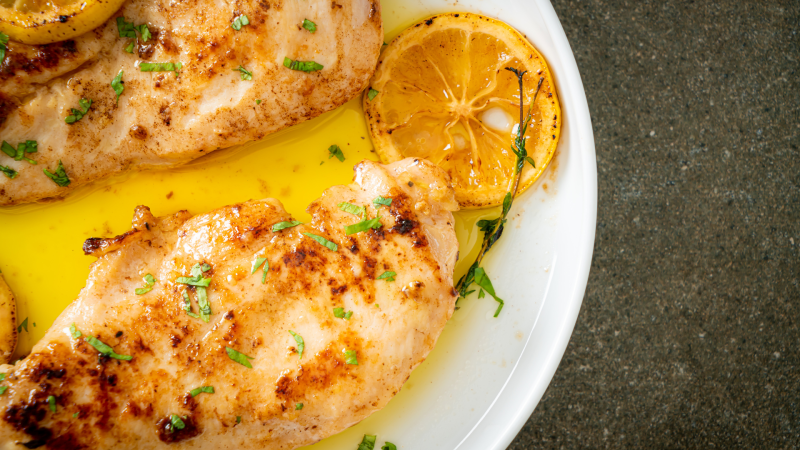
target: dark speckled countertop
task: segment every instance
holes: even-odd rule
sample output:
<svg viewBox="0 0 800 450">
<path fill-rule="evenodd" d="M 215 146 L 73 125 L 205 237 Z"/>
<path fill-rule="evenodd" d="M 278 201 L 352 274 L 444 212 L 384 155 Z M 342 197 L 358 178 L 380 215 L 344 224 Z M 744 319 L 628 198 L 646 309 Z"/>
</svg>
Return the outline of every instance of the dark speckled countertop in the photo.
<svg viewBox="0 0 800 450">
<path fill-rule="evenodd" d="M 509 449 L 625 448 L 630 449 L 800 449 L 800 110 L 800 1 L 757 0 L 683 1 L 641 0 L 552 0 L 574 52 L 585 86 L 596 139 L 599 192 L 598 224 L 592 268 L 582 309 L 561 365 L 542 400 Z"/>
</svg>

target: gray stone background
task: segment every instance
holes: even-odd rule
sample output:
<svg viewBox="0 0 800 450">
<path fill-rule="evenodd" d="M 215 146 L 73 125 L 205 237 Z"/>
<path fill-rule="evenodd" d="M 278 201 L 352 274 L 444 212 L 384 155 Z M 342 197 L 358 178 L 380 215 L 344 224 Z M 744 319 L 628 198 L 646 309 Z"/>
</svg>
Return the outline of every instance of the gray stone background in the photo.
<svg viewBox="0 0 800 450">
<path fill-rule="evenodd" d="M 562 362 L 543 399 L 509 449 L 643 448 L 666 449 L 800 449 L 800 285 L 800 62 L 800 1 L 757 0 L 681 1 L 635 0 L 552 0 L 578 61 L 593 122 L 598 168 L 599 206 L 594 258 L 582 310 Z"/>
</svg>

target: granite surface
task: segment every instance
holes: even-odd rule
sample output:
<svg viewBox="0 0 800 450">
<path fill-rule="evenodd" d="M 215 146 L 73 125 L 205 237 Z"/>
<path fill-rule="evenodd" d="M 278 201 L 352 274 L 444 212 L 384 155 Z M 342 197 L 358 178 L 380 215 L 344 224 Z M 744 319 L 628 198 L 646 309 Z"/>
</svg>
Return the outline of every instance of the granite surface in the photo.
<svg viewBox="0 0 800 450">
<path fill-rule="evenodd" d="M 708 1 L 612 0 L 552 0 L 574 51 L 584 83 L 593 123 L 598 165 L 599 206 L 594 258 L 582 310 L 566 353 L 545 396 L 509 449 L 643 448 L 654 449 L 800 449 L 800 61 L 800 2 L 769 0 Z"/>
</svg>

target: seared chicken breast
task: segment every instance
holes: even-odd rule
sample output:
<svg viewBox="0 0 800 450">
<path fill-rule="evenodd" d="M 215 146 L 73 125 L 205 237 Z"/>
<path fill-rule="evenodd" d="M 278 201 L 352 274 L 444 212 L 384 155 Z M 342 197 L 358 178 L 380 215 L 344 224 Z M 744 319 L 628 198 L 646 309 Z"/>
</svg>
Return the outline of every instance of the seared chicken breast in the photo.
<svg viewBox="0 0 800 450">
<path fill-rule="evenodd" d="M 0 448 L 101 449 L 292 449 L 315 442 L 350 427 L 386 405 L 431 350 L 454 309 L 456 297 L 452 277 L 458 249 L 451 211 L 458 209 L 445 172 L 427 161 L 408 159 L 386 166 L 367 161 L 357 164 L 354 184 L 332 187 L 308 207 L 312 222 L 297 225 L 276 199 L 249 201 L 191 217 L 186 211 L 156 219 L 147 207 L 137 207 L 132 230 L 116 238 L 87 240 L 83 251 L 97 257 L 85 287 L 26 358 L 14 366 L 0 366 L 7 391 L 0 398 Z M 364 222 L 354 233 L 345 227 Z"/>
<path fill-rule="evenodd" d="M 9 144 L 0 157 L 0 205 L 11 205 L 62 196 L 77 187 L 97 179 L 134 168 L 168 167 L 182 164 L 215 150 L 257 139 L 340 106 L 363 90 L 375 69 L 383 37 L 379 0 L 246 0 L 230 2 L 130 0 L 103 26 L 73 40 L 35 47 L 9 42 L 6 57 L 0 65 L 0 138 Z M 21 154 L 37 164 L 16 157 L 19 142 L 37 141 L 38 152 Z M 59 160 L 65 177 L 49 178 L 43 169 L 58 175 Z M 315 25 L 303 27 L 305 19 Z"/>
</svg>

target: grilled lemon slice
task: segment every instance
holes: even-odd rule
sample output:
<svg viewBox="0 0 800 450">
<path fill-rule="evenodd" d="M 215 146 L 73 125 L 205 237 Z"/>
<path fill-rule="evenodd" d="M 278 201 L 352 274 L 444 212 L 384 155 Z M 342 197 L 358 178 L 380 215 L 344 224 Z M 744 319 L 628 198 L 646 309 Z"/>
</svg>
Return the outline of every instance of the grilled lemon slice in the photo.
<svg viewBox="0 0 800 450">
<path fill-rule="evenodd" d="M 431 17 L 403 31 L 382 53 L 377 70 L 363 99 L 363 105 L 376 151 L 384 162 L 393 162 L 406 157 L 423 157 L 448 171 L 460 205 L 468 209 L 501 204 L 512 178 L 516 158 L 510 147 L 520 120 L 519 89 L 516 76 L 504 68 L 511 67 L 529 72 L 524 77 L 524 102 L 526 115 L 540 77 L 545 78 L 533 108 L 533 119 L 525 135 L 528 155 L 535 161 L 535 168 L 526 162 L 521 178 L 518 194 L 532 185 L 552 159 L 561 133 L 561 113 L 551 74 L 544 58 L 521 34 L 503 22 L 480 15 L 465 13 L 450 13 Z"/>
<path fill-rule="evenodd" d="M 0 32 L 9 36 L 11 40 L 32 45 L 46 44 L 69 39 L 85 33 L 106 22 L 120 7 L 125 0 L 0 0 Z"/>
</svg>

